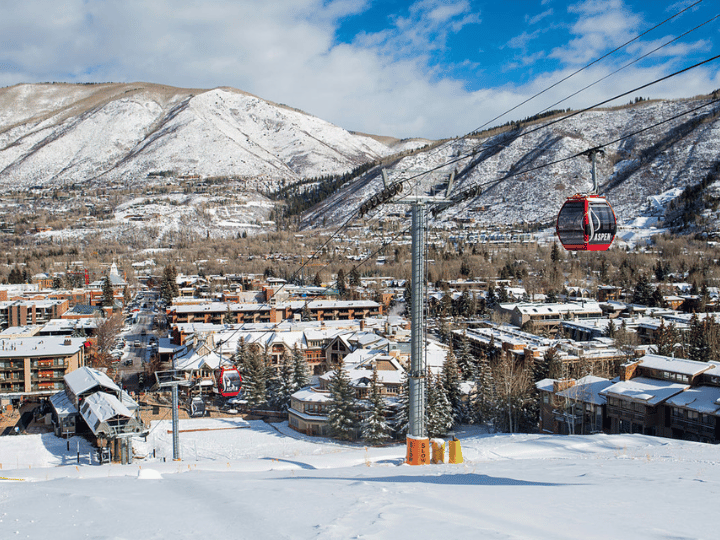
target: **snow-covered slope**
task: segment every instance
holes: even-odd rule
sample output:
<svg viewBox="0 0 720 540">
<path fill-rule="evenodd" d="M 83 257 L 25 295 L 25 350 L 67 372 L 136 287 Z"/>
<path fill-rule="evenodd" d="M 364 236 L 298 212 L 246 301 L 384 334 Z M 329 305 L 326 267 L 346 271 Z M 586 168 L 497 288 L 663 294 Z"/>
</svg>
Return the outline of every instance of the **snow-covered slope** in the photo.
<svg viewBox="0 0 720 540">
<path fill-rule="evenodd" d="M 405 192 L 419 195 L 444 194 L 443 188 L 452 170 L 456 171 L 456 179 L 450 194 L 451 199 L 479 185 L 482 192 L 444 210 L 436 222 L 472 218 L 481 223 L 512 224 L 552 221 L 566 197 L 577 193 L 589 192 L 592 186 L 590 161 L 586 156 L 570 157 L 594 147 L 607 145 L 597 159 L 600 193 L 606 195 L 614 206 L 621 225 L 632 221 L 639 216 L 658 211 L 658 196 L 662 196 L 665 205 L 671 203 L 663 194 L 673 193 L 678 197 L 685 186 L 696 184 L 720 161 L 720 106 L 708 97 L 674 101 L 644 101 L 627 107 L 589 111 L 558 121 L 554 119 L 532 124 L 488 138 L 456 139 L 434 148 L 405 157 L 386 167 L 391 180 L 408 179 Z M 383 184 L 378 168 L 348 186 L 305 215 L 304 226 L 343 223 L 363 202 L 382 189 Z M 380 216 L 400 210 L 395 205 L 384 205 L 371 214 Z"/>
<path fill-rule="evenodd" d="M 122 180 L 130 183 L 141 180 L 150 172 L 173 171 L 178 175 L 250 177 L 292 181 L 305 177 L 346 171 L 362 163 L 392 153 L 390 147 L 374 138 L 355 134 L 299 111 L 265 101 L 234 89 L 188 90 L 142 83 L 84 85 L 50 84 L 21 85 L 0 89 L 0 185 L 19 186 L 76 183 L 95 179 Z"/>
<path fill-rule="evenodd" d="M 147 455 L 132 465 L 87 465 L 90 448 L 83 438 L 79 447 L 81 464 L 76 466 L 76 438 L 67 452 L 64 441 L 48 434 L 0 438 L 2 502 L 0 509 L 0 538 L 196 539 L 201 537 L 270 539 L 437 538 L 619 540 L 689 538 L 716 538 L 715 506 L 720 478 L 716 446 L 637 435 L 554 436 L 550 435 L 487 435 L 477 431 L 458 430 L 465 462 L 459 465 L 404 466 L 404 445 L 371 448 L 306 437 L 290 430 L 286 422 L 274 428 L 262 422 L 246 422 L 227 419 L 200 419 L 180 423 L 181 463 L 161 459 L 172 455 L 168 420 L 155 425 L 144 448 L 138 439 L 136 451 Z"/>
</svg>

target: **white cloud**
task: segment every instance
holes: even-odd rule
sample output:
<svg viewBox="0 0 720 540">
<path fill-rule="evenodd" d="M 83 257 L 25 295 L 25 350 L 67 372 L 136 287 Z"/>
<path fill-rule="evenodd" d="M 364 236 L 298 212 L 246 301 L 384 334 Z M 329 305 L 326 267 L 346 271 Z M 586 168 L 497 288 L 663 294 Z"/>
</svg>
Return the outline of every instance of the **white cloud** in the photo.
<svg viewBox="0 0 720 540">
<path fill-rule="evenodd" d="M 453 34 L 481 22 L 481 16 L 469 0 L 419 0 L 410 6 L 404 17 L 396 17 L 380 32 L 360 34 L 350 43 L 338 43 L 336 33 L 342 18 L 365 12 L 372 0 L 276 0 L 260 2 L 240 2 L 233 0 L 106 0 L 98 3 L 81 0 L 32 0 L 4 3 L 0 26 L 0 85 L 45 81 L 146 81 L 185 87 L 208 88 L 229 85 L 265 98 L 297 107 L 348 129 L 403 137 L 414 136 L 439 137 L 463 134 L 541 89 L 546 82 L 560 79 L 561 73 L 548 73 L 524 86 L 513 86 L 497 67 L 481 65 L 471 58 L 448 64 L 446 47 Z M 610 43 L 617 43 L 634 31 L 640 19 L 620 2 L 600 0 L 571 5 L 573 40 L 552 53 L 565 66 L 593 58 Z M 460 65 L 484 73 L 497 73 L 497 87 L 468 92 L 466 82 L 447 75 Z M 541 34 L 524 32 L 507 44 L 523 52 L 516 65 L 529 65 L 547 53 L 529 49 L 527 44 Z M 683 90 L 688 95 L 717 87 L 716 78 L 709 70 L 693 77 Z M 533 104 L 513 118 L 538 112 L 538 104 Z M 528 20 L 537 23 L 550 9 Z M 488 48 L 492 45 L 478 41 L 476 48 Z M 503 21 L 482 21 L 485 25 Z"/>
<path fill-rule="evenodd" d="M 568 7 L 568 12 L 579 15 L 577 21 L 571 28 L 571 33 L 578 37 L 571 40 L 565 45 L 556 48 L 550 53 L 550 57 L 558 59 L 567 64 L 583 64 L 600 56 L 610 48 L 618 46 L 635 36 L 641 21 L 640 17 L 627 9 L 621 0 L 587 0 Z"/>
<path fill-rule="evenodd" d="M 531 17 L 527 14 L 525 18 L 526 22 L 530 25 L 534 25 L 546 18 L 553 15 L 553 9 L 549 9 L 535 16 Z"/>
</svg>

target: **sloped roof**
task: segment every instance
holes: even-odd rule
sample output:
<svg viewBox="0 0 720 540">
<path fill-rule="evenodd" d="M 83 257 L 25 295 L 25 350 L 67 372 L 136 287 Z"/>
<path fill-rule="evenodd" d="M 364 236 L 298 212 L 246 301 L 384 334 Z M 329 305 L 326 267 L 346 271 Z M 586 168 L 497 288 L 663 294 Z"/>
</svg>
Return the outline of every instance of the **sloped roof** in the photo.
<svg viewBox="0 0 720 540">
<path fill-rule="evenodd" d="M 66 392 L 64 390 L 55 394 L 49 398 L 50 403 L 58 415 L 59 419 L 78 412 L 75 406 L 70 400 Z"/>
<path fill-rule="evenodd" d="M 102 392 L 96 392 L 85 399 L 81 407 L 81 412 L 83 417 L 91 428 L 95 424 L 94 420 L 99 420 L 103 422 L 118 416 L 131 418 L 132 414 L 128 408 L 124 405 L 113 395 Z"/>
<path fill-rule="evenodd" d="M 95 387 L 109 389 L 119 396 L 120 389 L 106 374 L 95 369 L 84 366 L 65 375 L 64 380 L 66 387 L 71 390 L 74 395 L 79 395 Z"/>
<path fill-rule="evenodd" d="M 213 351 L 206 354 L 198 354 L 195 349 L 187 350 L 185 355 L 175 358 L 175 369 L 186 371 L 198 370 L 204 368 L 214 370 L 224 365 L 228 366 L 232 364 L 230 361 Z"/>
<path fill-rule="evenodd" d="M 665 404 L 693 410 L 705 414 L 712 414 L 720 416 L 720 387 L 701 386 L 689 389 L 668 399 Z"/>
<path fill-rule="evenodd" d="M 621 381 L 608 387 L 599 393 L 607 397 L 612 396 L 646 404 L 652 406 L 662 403 L 671 397 L 689 388 L 687 384 L 676 383 L 642 377 L 638 377 L 625 381 Z"/>
<path fill-rule="evenodd" d="M 655 354 L 647 354 L 641 358 L 641 367 L 681 374 L 692 377 L 704 372 L 713 367 L 713 365 L 708 363 L 685 359 L 668 357 Z"/>
<path fill-rule="evenodd" d="M 557 393 L 558 397 L 559 396 L 597 405 L 602 405 L 606 403 L 606 397 L 600 393 L 615 383 L 605 378 L 590 375 L 577 380 L 575 385 Z"/>
</svg>

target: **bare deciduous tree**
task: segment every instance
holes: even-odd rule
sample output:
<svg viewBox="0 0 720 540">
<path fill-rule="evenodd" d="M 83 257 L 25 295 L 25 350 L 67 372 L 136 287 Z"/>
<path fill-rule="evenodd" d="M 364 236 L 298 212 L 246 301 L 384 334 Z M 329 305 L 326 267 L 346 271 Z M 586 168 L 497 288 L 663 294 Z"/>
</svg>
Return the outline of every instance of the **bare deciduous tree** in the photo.
<svg viewBox="0 0 720 540">
<path fill-rule="evenodd" d="M 95 336 L 96 343 L 95 346 L 95 356 L 94 363 L 95 367 L 109 367 L 111 360 L 110 352 L 119 334 L 123 324 L 123 318 L 121 314 L 114 314 L 110 318 L 104 319 L 98 327 Z"/>
</svg>

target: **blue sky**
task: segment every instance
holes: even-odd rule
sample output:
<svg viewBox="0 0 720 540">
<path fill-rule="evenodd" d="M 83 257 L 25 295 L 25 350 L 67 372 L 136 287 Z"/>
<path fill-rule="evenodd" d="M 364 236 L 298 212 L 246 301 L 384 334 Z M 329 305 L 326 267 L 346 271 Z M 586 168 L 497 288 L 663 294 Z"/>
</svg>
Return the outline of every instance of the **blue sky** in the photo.
<svg viewBox="0 0 720 540">
<path fill-rule="evenodd" d="M 0 2 L 0 86 L 43 81 L 90 82 L 153 82 L 183 87 L 206 88 L 232 86 L 270 100 L 294 106 L 350 130 L 402 137 L 451 137 L 467 133 L 695 2 L 691 0 L 499 0 L 251 0 L 26 0 L 22 2 Z M 719 18 L 681 39 L 556 106 L 582 108 L 718 54 Z M 720 13 L 717 0 L 703 0 L 696 7 L 494 123 L 533 115 Z M 642 97 L 688 97 L 720 88 L 720 60 L 642 92 Z"/>
</svg>

